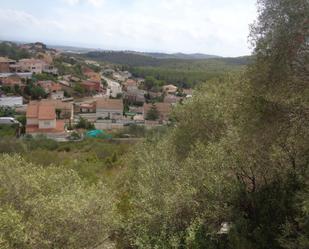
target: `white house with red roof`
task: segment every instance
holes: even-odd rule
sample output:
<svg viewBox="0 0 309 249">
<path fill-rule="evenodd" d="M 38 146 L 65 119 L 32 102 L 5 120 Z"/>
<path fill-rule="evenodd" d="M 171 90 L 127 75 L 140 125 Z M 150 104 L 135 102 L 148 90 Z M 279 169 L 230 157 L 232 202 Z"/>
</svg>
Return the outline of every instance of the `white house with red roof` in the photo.
<svg viewBox="0 0 309 249">
<path fill-rule="evenodd" d="M 64 128 L 65 122 L 62 120 L 57 120 L 56 109 L 54 104 L 50 102 L 40 101 L 32 101 L 27 105 L 26 117 L 27 121 L 26 126 L 26 134 L 39 134 L 58 133 L 62 133 L 66 130 Z"/>
</svg>

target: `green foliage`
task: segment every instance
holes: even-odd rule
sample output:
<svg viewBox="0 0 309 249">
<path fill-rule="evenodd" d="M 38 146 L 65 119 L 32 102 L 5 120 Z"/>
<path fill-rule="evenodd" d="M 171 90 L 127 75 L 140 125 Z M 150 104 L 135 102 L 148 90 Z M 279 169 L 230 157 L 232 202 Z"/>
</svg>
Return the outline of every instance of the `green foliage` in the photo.
<svg viewBox="0 0 309 249">
<path fill-rule="evenodd" d="M 151 108 L 149 110 L 146 115 L 146 120 L 150 120 L 154 121 L 159 119 L 159 111 L 158 111 L 156 106 L 154 105 L 156 104 L 152 104 Z"/>
<path fill-rule="evenodd" d="M 94 124 L 90 123 L 89 121 L 82 117 L 80 117 L 78 122 L 75 126 L 75 128 L 79 129 L 83 129 L 90 130 L 95 129 Z"/>
<path fill-rule="evenodd" d="M 0 212 L 1 244 L 7 248 L 38 248 L 42 249 L 55 248 L 92 248 L 102 244 L 111 235 L 110 231 L 112 226 L 111 214 L 113 205 L 113 199 L 112 195 L 103 184 L 91 185 L 86 185 L 73 171 L 52 167 L 43 168 L 43 167 L 28 163 L 19 157 L 12 157 L 3 155 L 0 161 L 0 186 L 1 194 L 0 201 L 1 207 Z"/>
<path fill-rule="evenodd" d="M 81 95 L 85 94 L 86 90 L 80 83 L 76 83 L 73 88 L 74 90 L 77 94 L 81 94 Z"/>
<path fill-rule="evenodd" d="M 2 156 L 0 163 L 0 215 L 1 227 L 0 245 L 9 248 L 96 248 L 104 238 L 112 236 L 118 248 L 142 248 L 281 249 L 308 248 L 308 209 L 309 124 L 308 107 L 308 15 L 309 5 L 307 0 L 259 0 L 259 20 L 252 28 L 251 38 L 255 49 L 254 62 L 245 73 L 227 74 L 210 80 L 197 88 L 193 98 L 188 99 L 173 109 L 173 127 L 156 130 L 127 154 L 128 146 L 123 147 L 116 143 L 93 139 L 63 144 L 41 138 L 20 140 L 0 138 L 0 151 L 11 153 L 19 152 L 25 158 Z M 200 73 L 205 70 L 203 62 L 175 62 L 168 60 L 158 62 L 154 59 L 145 59 L 137 56 L 139 61 L 148 60 L 151 70 L 161 70 L 162 64 L 174 73 L 179 70 Z M 225 235 L 218 233 L 224 221 L 232 225 Z M 184 79 L 184 74 L 178 84 L 193 83 L 201 76 Z M 100 182 L 100 178 L 118 193 L 114 196 Z M 212 59 L 213 67 L 221 63 L 220 59 Z M 150 86 L 157 84 L 154 79 L 150 78 Z M 115 55 L 106 53 L 102 57 L 112 56 L 116 61 Z M 161 80 L 160 75 L 152 75 L 155 79 Z M 95 52 L 94 57 L 100 57 L 101 53 Z M 193 70 L 200 65 L 200 70 Z"/>
<path fill-rule="evenodd" d="M 0 232 L 1 230 L 0 239 L 0 244 L 1 248 L 6 249 L 13 249 L 25 248 L 26 242 L 26 237 L 25 226 L 22 220 L 22 215 L 16 210 L 11 206 L 6 206 L 8 207 L 2 206 L 4 207 L 0 207 Z"/>
<path fill-rule="evenodd" d="M 16 114 L 14 109 L 10 107 L 1 106 L 0 109 L 0 117 L 12 117 Z"/>
<path fill-rule="evenodd" d="M 43 74 L 37 74 L 33 75 L 32 80 L 34 81 L 32 82 L 41 81 L 45 81 L 50 80 L 55 82 L 56 80 L 57 82 L 57 77 L 51 74 L 45 73 L 41 73 Z"/>
<path fill-rule="evenodd" d="M 62 56 L 60 57 L 55 59 L 54 62 L 55 67 L 58 69 L 58 73 L 61 75 L 70 75 L 68 74 L 75 76 L 79 78 L 84 79 L 84 76 L 82 72 L 82 66 L 81 62 L 70 56 Z"/>
<path fill-rule="evenodd" d="M 147 76 L 155 78 L 159 82 L 164 82 L 176 84 L 177 86 L 182 87 L 189 88 L 216 77 L 220 77 L 228 72 L 242 71 L 253 59 L 250 57 L 226 58 L 196 59 L 160 59 L 135 53 L 117 52 L 91 52 L 86 54 L 86 58 L 109 62 L 128 66 L 130 72 L 132 72 L 134 76 L 146 78 Z"/>
<path fill-rule="evenodd" d="M 30 58 L 30 55 L 26 50 L 18 48 L 17 44 L 5 42 L 1 42 L 0 45 L 0 56 L 8 57 L 11 59 L 17 60 L 25 58 Z"/>
<path fill-rule="evenodd" d="M 134 125 L 130 125 L 126 130 L 125 128 L 125 132 L 133 136 L 138 137 L 145 137 L 146 131 L 146 130 L 145 126 Z"/>
<path fill-rule="evenodd" d="M 295 197 L 294 202 L 289 205 L 292 205 L 296 213 L 293 215 L 293 219 L 287 220 L 285 224 L 282 227 L 282 234 L 279 240 L 281 247 L 287 249 L 298 248 L 303 249 L 308 248 L 309 244 L 309 218 L 308 220 L 309 214 L 309 183 L 308 168 L 303 180 L 304 184 L 297 194 L 296 199 Z"/>
<path fill-rule="evenodd" d="M 304 248 L 308 247 L 308 164 L 309 160 L 308 103 L 308 75 L 306 67 L 308 44 L 305 38 L 308 34 L 307 24 L 308 2 L 303 0 L 296 1 L 282 0 L 260 0 L 260 20 L 253 28 L 252 38 L 255 43 L 255 62 L 244 75 L 229 75 L 210 81 L 198 88 L 193 98 L 185 101 L 174 110 L 175 127 L 159 140 L 153 140 L 138 147 L 137 151 L 129 160 L 130 166 L 124 177 L 123 198 L 120 204 L 119 211 L 124 228 L 119 235 L 119 245 L 128 244 L 135 248 L 244 248 L 261 249 Z M 231 222 L 231 229 L 224 237 L 218 234 L 221 222 Z"/>
<path fill-rule="evenodd" d="M 36 85 L 31 82 L 27 84 L 24 89 L 24 94 L 25 94 L 31 97 L 31 99 L 35 100 L 39 99 L 44 98 L 48 95 L 47 94 L 44 89 L 40 86 Z"/>
<path fill-rule="evenodd" d="M 107 87 L 108 84 L 106 80 L 104 79 L 102 79 L 101 82 L 104 87 Z"/>
<path fill-rule="evenodd" d="M 201 83 L 211 79 L 220 77 L 225 74 L 229 72 L 235 72 L 242 71 L 248 63 L 238 64 L 229 63 L 229 62 L 222 59 L 209 59 L 207 60 L 198 60 L 190 61 L 186 60 L 182 61 L 183 60 L 168 61 L 157 66 L 141 66 L 135 67 L 130 69 L 134 76 L 139 77 L 145 77 L 149 76 L 153 77 L 157 80 L 175 84 L 179 87 L 189 88 L 201 84 Z"/>
<path fill-rule="evenodd" d="M 162 81 L 160 81 L 151 76 L 147 76 L 145 79 L 144 83 L 144 87 L 146 90 L 150 90 L 154 91 L 159 92 L 161 88 L 164 84 L 164 82 Z"/>
<path fill-rule="evenodd" d="M 0 125 L 0 137 L 12 137 L 16 136 L 16 129 L 18 128 L 13 125 Z"/>
<path fill-rule="evenodd" d="M 82 141 L 74 141 L 65 143 L 61 143 L 48 139 L 43 136 L 38 136 L 34 138 L 27 136 L 22 139 L 17 139 L 13 137 L 7 137 L 1 136 L 0 143 L 0 153 L 7 153 L 12 154 L 19 153 L 26 161 L 41 165 L 45 167 L 53 165 L 57 166 L 61 168 L 71 169 L 77 172 L 81 177 L 89 182 L 96 182 L 111 170 L 117 172 L 117 168 L 122 165 L 121 161 L 121 157 L 126 154 L 132 145 L 120 144 L 109 142 L 103 139 L 86 139 Z M 110 159 L 115 153 L 118 161 L 110 161 Z M 105 179 L 107 182 L 109 179 Z"/>
<path fill-rule="evenodd" d="M 72 140 L 77 140 L 81 139 L 81 138 L 80 134 L 76 132 L 72 132 L 70 135 L 69 139 Z"/>
<path fill-rule="evenodd" d="M 9 86 L 3 86 L 1 87 L 1 91 L 6 94 L 19 95 L 23 94 L 22 93 L 22 90 L 19 85 L 16 85 L 16 83 L 13 87 Z"/>
</svg>

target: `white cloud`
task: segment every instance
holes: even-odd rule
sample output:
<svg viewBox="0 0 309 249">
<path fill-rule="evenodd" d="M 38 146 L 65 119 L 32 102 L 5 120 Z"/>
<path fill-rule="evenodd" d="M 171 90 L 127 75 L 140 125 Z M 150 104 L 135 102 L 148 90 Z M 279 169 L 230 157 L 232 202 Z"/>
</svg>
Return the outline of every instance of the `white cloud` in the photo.
<svg viewBox="0 0 309 249">
<path fill-rule="evenodd" d="M 88 0 L 88 4 L 89 3 L 96 7 L 100 7 L 104 4 L 104 0 Z"/>
<path fill-rule="evenodd" d="M 79 4 L 80 0 L 63 0 L 64 2 L 70 5 L 74 5 Z"/>
<path fill-rule="evenodd" d="M 255 16 L 254 0 L 236 0 L 232 2 L 228 0 L 219 0 L 215 1 L 209 0 L 157 0 L 154 4 L 153 0 L 131 0 L 130 4 L 125 7 L 121 5 L 115 6 L 113 1 L 89 0 L 64 0 L 69 3 L 75 4 L 88 2 L 92 6 L 101 6 L 104 2 L 104 8 L 95 8 L 90 10 L 82 7 L 78 9 L 59 6 L 43 18 L 23 11 L 11 10 L 0 10 L 0 36 L 12 36 L 18 34 L 24 37 L 60 44 L 84 45 L 109 49 L 123 49 L 176 52 L 199 52 L 230 56 L 235 56 L 249 53 L 247 42 L 248 26 L 253 20 Z"/>
<path fill-rule="evenodd" d="M 65 2 L 70 5 L 77 5 L 84 2 L 92 5 L 95 7 L 101 7 L 103 5 L 104 1 L 105 0 L 62 0 Z"/>
</svg>

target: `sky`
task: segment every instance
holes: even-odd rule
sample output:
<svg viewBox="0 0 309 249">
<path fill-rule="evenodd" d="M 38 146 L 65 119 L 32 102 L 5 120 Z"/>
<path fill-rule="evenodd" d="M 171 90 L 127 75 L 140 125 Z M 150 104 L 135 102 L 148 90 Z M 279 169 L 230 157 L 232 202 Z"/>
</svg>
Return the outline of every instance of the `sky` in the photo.
<svg viewBox="0 0 309 249">
<path fill-rule="evenodd" d="M 251 54 L 251 50 L 248 42 L 249 26 L 256 18 L 256 0 L 0 0 L 0 40 L 9 40 L 31 42 L 39 41 L 53 45 L 62 45 L 113 50 L 129 50 L 149 52 L 162 52 L 173 53 L 177 52 L 190 53 L 201 53 L 225 56 L 238 56 Z"/>
</svg>

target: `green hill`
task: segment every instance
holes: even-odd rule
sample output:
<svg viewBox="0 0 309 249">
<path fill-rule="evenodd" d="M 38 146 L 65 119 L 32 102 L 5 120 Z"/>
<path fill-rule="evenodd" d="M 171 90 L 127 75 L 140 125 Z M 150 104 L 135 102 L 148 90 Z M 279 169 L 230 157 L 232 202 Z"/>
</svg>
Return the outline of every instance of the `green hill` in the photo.
<svg viewBox="0 0 309 249">
<path fill-rule="evenodd" d="M 191 87 L 197 84 L 222 75 L 228 72 L 235 71 L 241 71 L 249 64 L 253 57 L 249 56 L 230 58 L 222 58 L 196 59 L 190 59 L 164 58 L 164 56 L 168 54 L 153 53 L 147 54 L 125 51 L 118 52 L 114 51 L 107 51 L 103 52 L 95 51 L 82 55 L 84 58 L 127 66 L 134 76 L 141 77 L 152 76 L 159 80 L 161 80 L 186 87 Z"/>
</svg>

